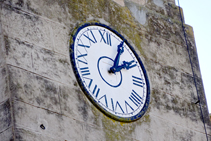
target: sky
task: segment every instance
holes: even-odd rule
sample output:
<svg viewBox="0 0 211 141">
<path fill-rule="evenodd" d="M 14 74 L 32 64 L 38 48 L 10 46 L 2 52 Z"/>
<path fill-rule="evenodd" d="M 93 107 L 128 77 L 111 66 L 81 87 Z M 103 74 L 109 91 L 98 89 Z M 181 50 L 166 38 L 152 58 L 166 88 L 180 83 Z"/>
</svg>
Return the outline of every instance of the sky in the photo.
<svg viewBox="0 0 211 141">
<path fill-rule="evenodd" d="M 200 66 L 205 92 L 208 105 L 209 113 L 211 113 L 211 86 L 208 85 L 211 84 L 211 43 L 208 41 L 211 41 L 211 0 L 179 0 L 180 7 L 184 8 L 183 9 L 185 20 L 185 24 L 191 25 L 193 27 L 196 44 L 198 55 Z M 178 6 L 178 0 L 175 0 L 175 2 Z"/>
</svg>

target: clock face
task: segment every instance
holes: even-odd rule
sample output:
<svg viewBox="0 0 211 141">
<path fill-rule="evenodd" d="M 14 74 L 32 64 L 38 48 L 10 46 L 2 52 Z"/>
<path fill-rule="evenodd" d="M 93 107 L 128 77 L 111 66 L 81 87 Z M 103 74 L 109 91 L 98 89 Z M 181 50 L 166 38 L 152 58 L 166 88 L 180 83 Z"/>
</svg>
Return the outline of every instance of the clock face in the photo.
<svg viewBox="0 0 211 141">
<path fill-rule="evenodd" d="M 114 30 L 105 25 L 97 23 L 92 24 L 86 24 L 78 28 L 73 38 L 73 43 L 71 46 L 71 60 L 75 74 L 80 85 L 83 91 L 86 95 L 97 108 L 110 117 L 117 120 L 122 121 L 131 121 L 136 120 L 142 116 L 146 111 L 148 107 L 150 97 L 149 88 L 149 84 L 146 72 L 142 63 L 135 51 L 123 37 L 118 33 Z"/>
</svg>

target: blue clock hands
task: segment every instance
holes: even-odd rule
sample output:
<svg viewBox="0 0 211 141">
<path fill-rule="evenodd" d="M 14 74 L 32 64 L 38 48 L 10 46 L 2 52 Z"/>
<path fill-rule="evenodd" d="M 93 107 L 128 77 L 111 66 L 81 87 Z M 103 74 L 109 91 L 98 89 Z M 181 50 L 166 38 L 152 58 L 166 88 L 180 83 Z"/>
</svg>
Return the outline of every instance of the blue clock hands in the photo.
<svg viewBox="0 0 211 141">
<path fill-rule="evenodd" d="M 129 62 L 123 61 L 123 64 L 119 66 L 118 63 L 119 65 L 120 56 L 124 51 L 124 46 L 123 48 L 124 41 L 123 41 L 118 45 L 117 50 L 117 54 L 115 58 L 113 66 L 110 68 L 109 73 L 113 73 L 121 71 L 121 69 L 127 69 L 127 70 L 136 66 L 136 64 L 133 65 L 131 64 L 136 61 L 133 60 Z"/>
<path fill-rule="evenodd" d="M 109 73 L 113 73 L 118 72 L 116 70 L 118 66 L 120 57 L 120 55 L 124 52 L 123 43 L 124 45 L 124 41 L 123 41 L 118 45 L 117 50 L 117 54 L 114 61 L 114 65 L 110 68 Z"/>
<path fill-rule="evenodd" d="M 127 69 L 127 70 L 136 66 L 136 64 L 132 65 L 131 64 L 136 61 L 133 60 L 129 62 L 123 61 L 123 64 L 119 66 L 117 66 L 116 71 L 117 72 L 118 72 L 122 69 L 125 68 L 123 69 Z"/>
</svg>

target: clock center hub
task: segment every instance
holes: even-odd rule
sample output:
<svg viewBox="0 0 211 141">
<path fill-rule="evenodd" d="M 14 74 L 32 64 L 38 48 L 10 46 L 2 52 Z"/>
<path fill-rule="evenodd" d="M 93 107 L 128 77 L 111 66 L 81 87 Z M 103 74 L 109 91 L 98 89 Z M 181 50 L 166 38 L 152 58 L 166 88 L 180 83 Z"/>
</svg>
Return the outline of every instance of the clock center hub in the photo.
<svg viewBox="0 0 211 141">
<path fill-rule="evenodd" d="M 109 73 L 109 71 L 114 62 L 112 59 L 106 56 L 103 56 L 99 58 L 98 61 L 97 65 L 98 69 L 98 71 L 101 77 L 105 83 L 112 87 L 119 87 L 121 85 L 122 81 L 122 75 L 121 71 L 119 72 L 114 73 L 116 74 L 112 73 Z"/>
</svg>

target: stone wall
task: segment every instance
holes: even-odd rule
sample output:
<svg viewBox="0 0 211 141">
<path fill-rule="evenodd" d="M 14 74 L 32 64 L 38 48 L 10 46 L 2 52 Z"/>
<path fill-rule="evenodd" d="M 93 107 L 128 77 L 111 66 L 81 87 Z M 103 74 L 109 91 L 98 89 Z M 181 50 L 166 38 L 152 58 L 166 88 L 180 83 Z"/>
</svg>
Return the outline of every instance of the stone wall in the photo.
<svg viewBox="0 0 211 141">
<path fill-rule="evenodd" d="M 194 83 L 192 70 L 185 42 L 179 13 L 179 9 L 175 4 L 174 0 L 0 0 L 0 72 L 0 141 L 14 140 L 39 141 L 111 141 L 140 141 L 144 140 L 149 141 L 179 141 L 183 140 L 194 141 L 205 141 L 206 137 L 199 106 L 196 88 Z M 95 21 L 108 25 L 123 35 L 138 53 L 146 68 L 151 86 L 151 96 L 149 108 L 142 118 L 134 122 L 129 123 L 119 122 L 109 118 L 100 112 L 87 98 L 81 90 L 77 82 L 71 66 L 69 54 L 69 46 L 72 41 L 72 34 L 75 28 L 84 23 Z M 209 140 L 211 137 L 211 128 L 202 81 L 194 38 L 193 31 L 190 26 L 185 25 L 190 49 L 191 58 L 193 62 L 193 70 L 196 75 L 197 85 Z"/>
</svg>

